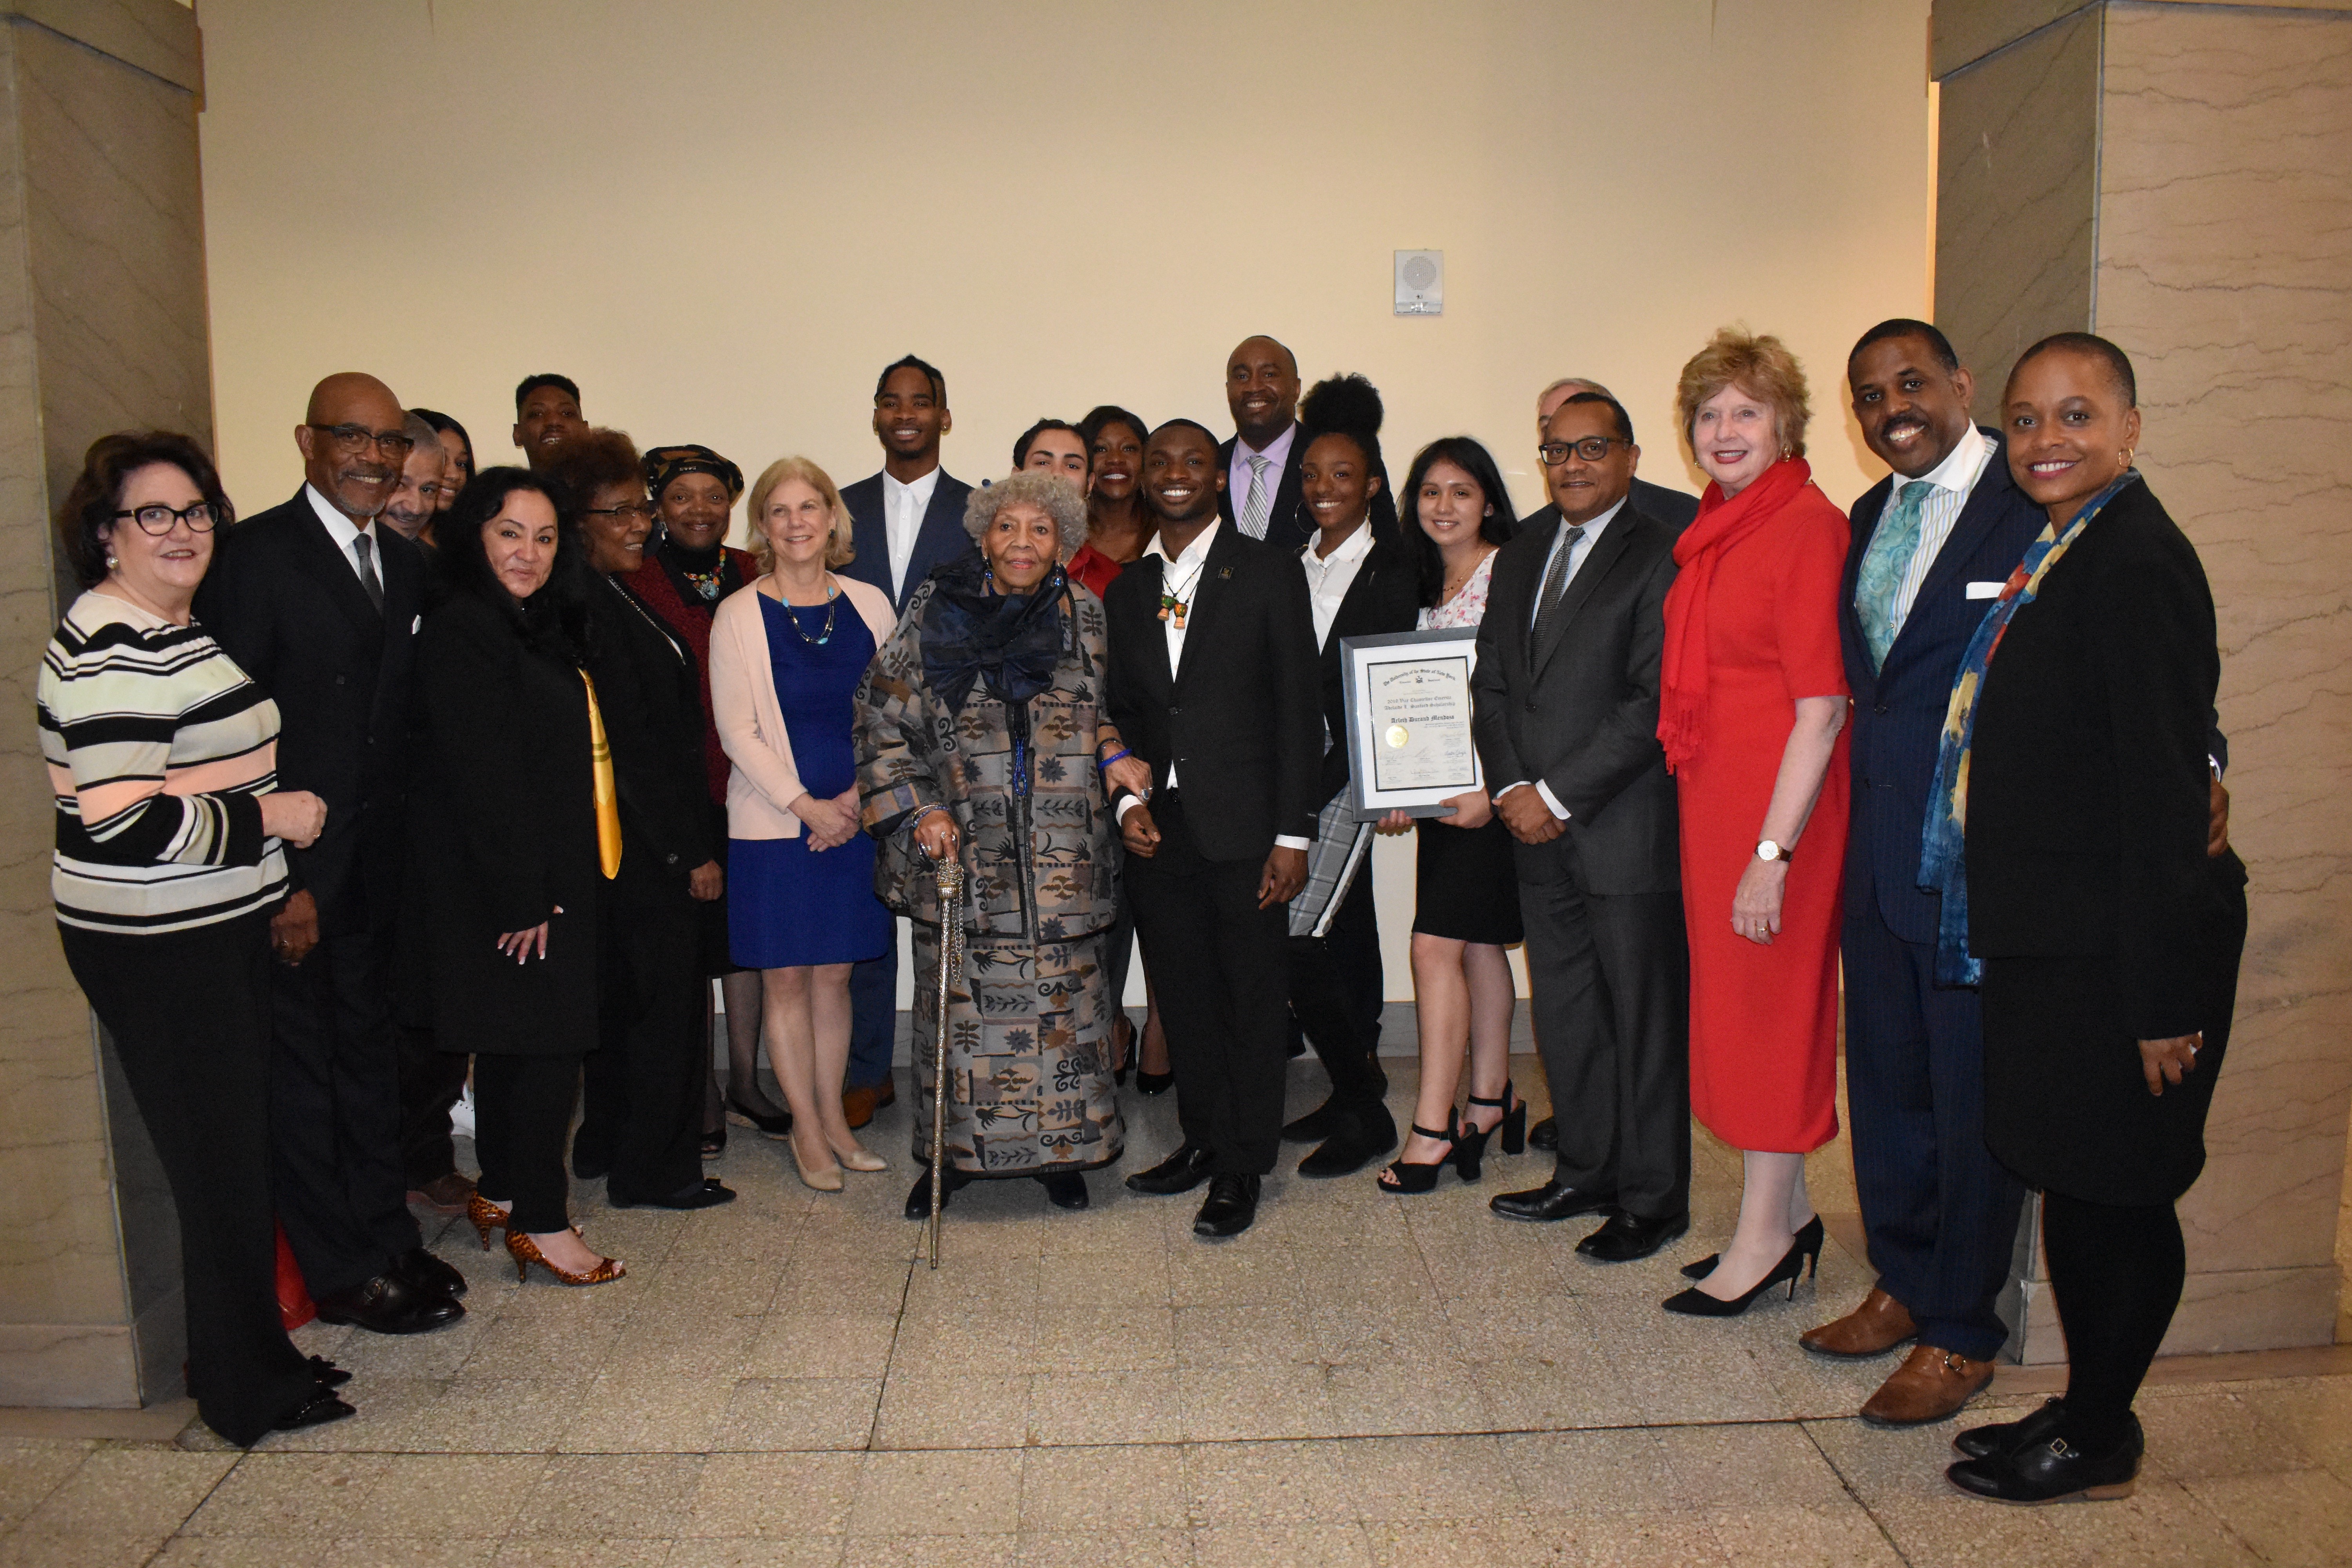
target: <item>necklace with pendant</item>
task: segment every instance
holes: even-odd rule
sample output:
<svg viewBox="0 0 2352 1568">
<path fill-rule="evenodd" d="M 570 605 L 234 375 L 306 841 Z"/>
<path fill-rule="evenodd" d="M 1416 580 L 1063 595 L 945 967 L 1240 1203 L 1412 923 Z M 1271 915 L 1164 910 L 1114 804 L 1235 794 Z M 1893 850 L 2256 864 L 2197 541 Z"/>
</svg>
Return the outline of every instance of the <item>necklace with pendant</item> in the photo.
<svg viewBox="0 0 2352 1568">
<path fill-rule="evenodd" d="M 698 573 L 681 569 L 681 574 L 705 602 L 714 601 L 719 595 L 725 567 L 723 558 L 720 566 L 708 573 Z"/>
<path fill-rule="evenodd" d="M 1180 587 L 1168 578 L 1163 577 L 1163 590 L 1159 598 L 1159 620 L 1171 623 L 1177 631 L 1184 631 L 1192 597 L 1206 564 L 1204 556 L 1194 567 L 1190 576 Z"/>
<path fill-rule="evenodd" d="M 813 646 L 825 646 L 835 632 L 840 594 L 837 585 L 829 584 L 826 613 L 822 635 L 813 637 L 802 627 L 793 605 L 787 601 L 783 601 L 788 618 L 803 642 Z"/>
</svg>

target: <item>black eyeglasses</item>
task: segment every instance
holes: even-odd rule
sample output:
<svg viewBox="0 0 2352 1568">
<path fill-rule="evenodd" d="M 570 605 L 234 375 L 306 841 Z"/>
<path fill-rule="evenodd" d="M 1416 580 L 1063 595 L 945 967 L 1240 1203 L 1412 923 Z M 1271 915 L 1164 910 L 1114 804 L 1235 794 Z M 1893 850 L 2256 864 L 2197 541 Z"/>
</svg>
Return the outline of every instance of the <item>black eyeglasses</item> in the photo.
<svg viewBox="0 0 2352 1568">
<path fill-rule="evenodd" d="M 1590 463 L 1605 459 L 1612 445 L 1633 446 L 1632 442 L 1615 437 L 1590 437 L 1572 442 L 1547 442 L 1538 447 L 1539 457 L 1546 467 L 1559 466 L 1566 462 L 1571 453 Z"/>
<path fill-rule="evenodd" d="M 209 502 L 198 501 L 184 509 L 175 509 L 159 503 L 115 511 L 114 519 L 132 519 L 146 534 L 157 537 L 168 536 L 177 522 L 184 522 L 194 532 L 209 532 L 215 527 L 215 515 Z"/>
<path fill-rule="evenodd" d="M 644 502 L 633 502 L 612 508 L 595 509 L 583 509 L 583 516 L 617 517 L 629 521 L 650 520 L 655 514 L 653 507 Z"/>
<path fill-rule="evenodd" d="M 355 456 L 372 444 L 386 458 L 403 461 L 416 444 L 404 431 L 374 431 L 357 424 L 325 426 L 311 424 L 306 427 L 330 437 L 339 454 Z"/>
</svg>

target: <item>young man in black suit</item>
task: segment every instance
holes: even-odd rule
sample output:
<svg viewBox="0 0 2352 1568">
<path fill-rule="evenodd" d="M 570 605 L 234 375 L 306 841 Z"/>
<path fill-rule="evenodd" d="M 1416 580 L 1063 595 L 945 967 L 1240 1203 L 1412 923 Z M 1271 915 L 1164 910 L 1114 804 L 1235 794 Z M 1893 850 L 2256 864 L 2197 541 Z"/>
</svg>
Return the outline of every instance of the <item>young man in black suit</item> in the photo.
<svg viewBox="0 0 2352 1568">
<path fill-rule="evenodd" d="M 1489 1206 L 1508 1218 L 1549 1222 L 1588 1214 L 1608 1217 L 1577 1249 L 1604 1263 L 1645 1258 L 1687 1230 L 1689 1169 L 1687 954 L 1679 883 L 1677 804 L 1657 735 L 1665 595 L 1675 575 L 1673 531 L 1628 499 L 1639 454 L 1627 412 L 1603 393 L 1569 396 L 1549 422 L 1540 451 L 1557 515 L 1550 528 L 1518 534 L 1496 554 L 1473 682 L 1475 735 L 1499 816 L 1514 837 L 1536 1032 L 1556 1113 L 1556 1172 L 1542 1188 L 1496 1196 Z"/>
<path fill-rule="evenodd" d="M 517 386 L 515 397 L 517 415 L 511 436 L 515 445 L 523 452 L 528 466 L 535 472 L 544 471 L 565 443 L 589 427 L 582 414 L 579 390 L 571 378 L 553 373 L 541 373 L 527 377 Z"/>
<path fill-rule="evenodd" d="M 320 382 L 296 434 L 307 483 L 291 500 L 236 524 L 198 598 L 198 619 L 278 706 L 281 725 L 276 759 L 280 787 L 315 792 L 328 804 L 328 826 L 309 849 L 287 848 L 292 893 L 270 924 L 276 955 L 271 1131 L 278 1215 L 322 1320 L 398 1334 L 434 1328 L 462 1316 L 463 1277 L 427 1251 L 404 1200 L 397 1058 L 389 1014 L 392 935 L 399 910 L 412 652 L 424 595 L 422 557 L 407 538 L 374 525 L 409 454 L 404 411 L 389 389 L 373 376 L 346 373 Z"/>
<path fill-rule="evenodd" d="M 1286 555 L 1294 554 L 1316 531 L 1302 508 L 1301 468 L 1306 440 L 1296 418 L 1301 386 L 1295 356 L 1276 340 L 1261 335 L 1244 340 L 1228 358 L 1225 388 L 1228 407 L 1238 433 L 1220 446 L 1215 456 L 1225 484 L 1216 502 L 1219 518 L 1250 538 L 1263 540 Z"/>
<path fill-rule="evenodd" d="M 1184 1143 L 1158 1166 L 1127 1178 L 1130 1189 L 1166 1195 L 1211 1184 L 1193 1228 L 1201 1237 L 1227 1237 L 1248 1229 L 1279 1148 L 1287 1048 L 1286 904 L 1303 887 L 1314 829 L 1321 733 L 1316 647 L 1307 586 L 1297 560 L 1221 523 L 1216 505 L 1224 473 L 1206 427 L 1180 419 L 1155 430 L 1144 453 L 1143 489 L 1160 524 L 1157 541 L 1111 584 L 1105 600 L 1109 637 L 1106 707 L 1129 749 L 1151 766 L 1155 794 L 1117 801 L 1127 853 L 1126 885 L 1158 988 L 1175 1077 Z"/>
<path fill-rule="evenodd" d="M 940 440 L 953 427 L 943 376 L 935 367 L 910 354 L 884 368 L 875 393 L 872 426 L 886 455 L 882 471 L 842 488 L 842 500 L 852 520 L 855 559 L 840 572 L 881 589 L 898 612 L 933 568 L 972 549 L 962 518 L 971 487 L 947 474 L 940 465 Z M 855 964 L 851 983 L 853 1029 L 844 1100 L 849 1127 L 866 1126 L 877 1110 L 895 1102 L 895 1081 L 891 1071 L 896 1029 L 897 929 L 894 919 L 892 942 L 881 957 Z"/>
</svg>

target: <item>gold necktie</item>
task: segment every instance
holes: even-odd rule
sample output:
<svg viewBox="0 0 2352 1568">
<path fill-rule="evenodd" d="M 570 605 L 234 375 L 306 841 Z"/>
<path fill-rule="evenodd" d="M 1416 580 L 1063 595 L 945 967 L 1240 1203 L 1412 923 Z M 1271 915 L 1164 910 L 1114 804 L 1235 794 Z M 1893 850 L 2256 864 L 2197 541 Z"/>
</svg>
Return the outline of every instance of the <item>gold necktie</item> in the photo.
<svg viewBox="0 0 2352 1568">
<path fill-rule="evenodd" d="M 602 875 L 608 880 L 616 877 L 622 859 L 622 837 L 617 808 L 617 791 L 610 748 L 592 678 L 583 669 L 582 676 L 586 690 L 592 744 L 593 787 Z"/>
</svg>

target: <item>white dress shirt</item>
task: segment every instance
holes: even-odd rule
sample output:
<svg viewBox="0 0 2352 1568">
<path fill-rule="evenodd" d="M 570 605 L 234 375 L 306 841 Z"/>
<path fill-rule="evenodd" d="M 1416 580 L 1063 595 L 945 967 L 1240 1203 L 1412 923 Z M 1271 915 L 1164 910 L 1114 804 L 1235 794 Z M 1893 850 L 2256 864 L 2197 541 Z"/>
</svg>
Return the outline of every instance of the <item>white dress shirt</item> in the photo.
<svg viewBox="0 0 2352 1568">
<path fill-rule="evenodd" d="M 1144 552 L 1161 561 L 1162 592 L 1185 603 L 1189 616 L 1197 604 L 1207 555 L 1223 521 L 1213 519 L 1174 559 L 1169 559 L 1161 538 L 1156 535 Z M 1180 673 L 1187 632 L 1172 614 L 1162 621 L 1171 676 Z M 1290 836 L 1276 836 L 1276 845 L 1306 852 L 1312 847 L 1310 839 Z M 1157 782 L 1160 790 L 1178 788 L 1176 765 L 1171 758 L 1166 777 Z M 1124 796 L 1117 808 L 1117 819 L 1122 821 L 1128 811 L 1139 803 L 1139 796 Z"/>
<path fill-rule="evenodd" d="M 1300 557 L 1310 595 L 1310 604 L 1318 652 L 1326 646 L 1335 617 L 1373 543 L 1372 530 L 1368 518 L 1327 556 L 1318 557 L 1314 542 L 1302 547 Z"/>
<path fill-rule="evenodd" d="M 371 556 L 375 558 L 375 571 L 380 585 L 383 580 L 379 542 L 373 533 L 371 518 L 367 523 L 355 523 L 313 486 L 306 483 L 304 492 L 312 509 L 326 528 L 346 564 L 364 585 L 358 557 L 352 547 L 354 541 L 362 537 L 368 537 Z"/>
<path fill-rule="evenodd" d="M 903 597 L 906 577 L 925 515 L 937 488 L 941 470 L 936 463 L 930 470 L 914 481 L 902 484 L 886 470 L 883 475 L 884 508 L 894 604 Z"/>
<path fill-rule="evenodd" d="M 1228 473 L 1228 496 L 1237 526 L 1246 515 L 1252 472 L 1249 458 L 1256 455 L 1268 458 L 1262 481 L 1268 522 L 1298 428 L 1295 420 L 1262 452 L 1255 451 L 1237 435 Z"/>
<path fill-rule="evenodd" d="M 1530 629 L 1542 612 L 1542 584 L 1547 581 L 1552 566 L 1562 548 L 1573 548 L 1562 583 L 1562 595 L 1591 554 L 1600 535 L 1627 503 L 1624 498 L 1592 521 L 1580 525 L 1584 532 L 1572 547 L 1566 544 L 1570 525 L 1563 520 L 1556 528 L 1553 544 L 1538 578 L 1538 591 L 1530 617 Z M 1532 782 L 1540 798 L 1558 820 L 1568 821 L 1570 815 L 1543 781 L 1519 780 L 1497 792 L 1496 799 L 1508 791 Z"/>
<path fill-rule="evenodd" d="M 1890 635 L 1898 635 L 1937 557 L 1950 534 L 1993 453 L 1994 446 L 1972 422 L 1962 438 L 1942 462 L 1922 479 L 1935 488 L 1922 505 L 1920 535 L 1910 560 L 1898 581 L 1890 616 Z M 1907 480 L 1897 474 L 1873 529 L 1882 522 Z"/>
</svg>

